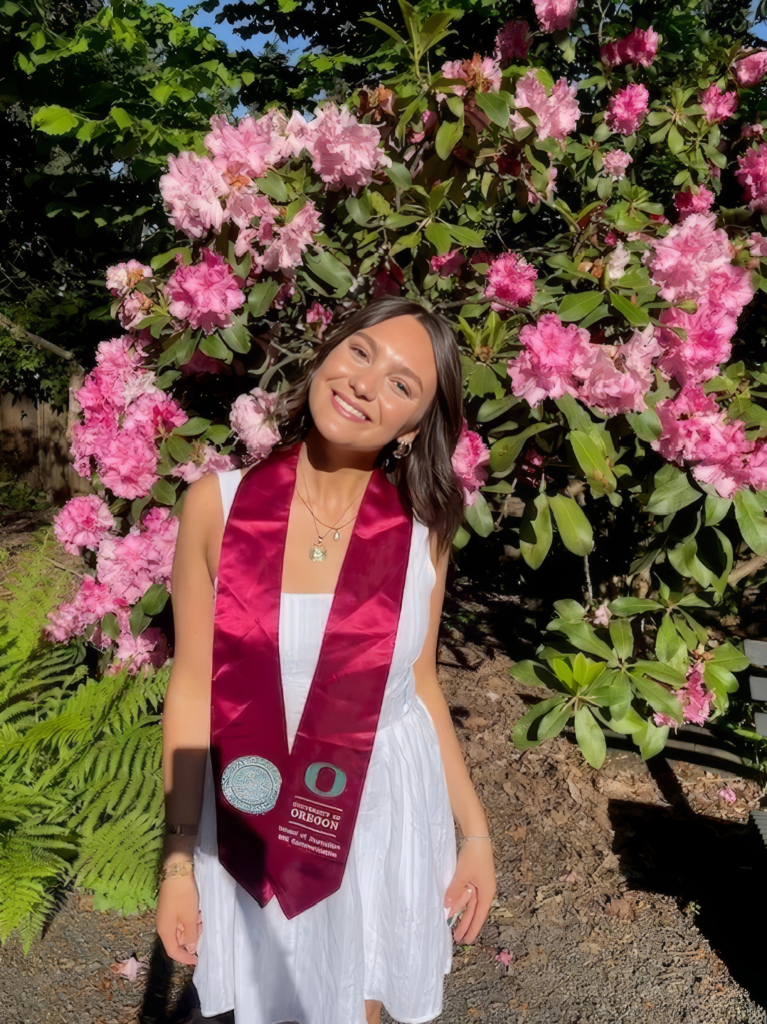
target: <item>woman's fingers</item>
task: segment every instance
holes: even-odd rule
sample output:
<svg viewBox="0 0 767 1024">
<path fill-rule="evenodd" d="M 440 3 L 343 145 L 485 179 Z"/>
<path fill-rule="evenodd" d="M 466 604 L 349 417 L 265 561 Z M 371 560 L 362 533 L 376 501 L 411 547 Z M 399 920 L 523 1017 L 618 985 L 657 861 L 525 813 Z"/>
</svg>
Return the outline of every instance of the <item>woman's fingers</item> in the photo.
<svg viewBox="0 0 767 1024">
<path fill-rule="evenodd" d="M 459 943 L 465 941 L 465 936 L 471 927 L 476 911 L 478 896 L 476 888 L 469 883 L 464 886 L 463 902 L 464 906 L 463 914 L 454 929 L 454 940 Z"/>
</svg>

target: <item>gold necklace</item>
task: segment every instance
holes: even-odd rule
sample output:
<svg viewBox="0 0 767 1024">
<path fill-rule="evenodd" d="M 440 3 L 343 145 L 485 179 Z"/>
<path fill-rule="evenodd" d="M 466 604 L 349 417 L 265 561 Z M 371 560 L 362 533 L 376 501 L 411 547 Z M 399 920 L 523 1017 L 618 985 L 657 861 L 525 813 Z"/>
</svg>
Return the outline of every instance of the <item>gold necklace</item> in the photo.
<svg viewBox="0 0 767 1024">
<path fill-rule="evenodd" d="M 324 534 L 320 534 L 317 524 L 319 522 L 324 526 L 328 525 L 317 519 L 310 502 L 308 485 L 303 467 L 302 459 L 298 461 L 307 495 L 307 499 L 303 498 L 297 487 L 296 492 L 299 498 L 309 511 L 312 517 L 317 538 L 317 542 L 311 545 L 309 552 L 310 560 L 314 562 L 324 561 L 327 556 L 327 549 L 322 542 L 330 532 L 334 531 L 333 539 L 336 541 L 340 540 L 340 530 L 354 521 L 357 517 L 358 513 L 344 524 L 329 527 Z M 338 518 L 343 518 L 355 502 L 360 499 L 357 495 Z"/>
</svg>

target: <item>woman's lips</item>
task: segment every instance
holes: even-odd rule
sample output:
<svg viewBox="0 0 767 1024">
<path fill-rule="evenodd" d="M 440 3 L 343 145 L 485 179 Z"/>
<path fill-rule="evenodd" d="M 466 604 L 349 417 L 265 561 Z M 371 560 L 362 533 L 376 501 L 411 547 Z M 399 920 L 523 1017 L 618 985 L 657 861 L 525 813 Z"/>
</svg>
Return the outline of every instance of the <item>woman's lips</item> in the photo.
<svg viewBox="0 0 767 1024">
<path fill-rule="evenodd" d="M 350 402 L 337 394 L 335 391 L 332 391 L 332 402 L 337 412 L 346 418 L 358 423 L 366 422 L 370 419 L 360 410 Z"/>
</svg>

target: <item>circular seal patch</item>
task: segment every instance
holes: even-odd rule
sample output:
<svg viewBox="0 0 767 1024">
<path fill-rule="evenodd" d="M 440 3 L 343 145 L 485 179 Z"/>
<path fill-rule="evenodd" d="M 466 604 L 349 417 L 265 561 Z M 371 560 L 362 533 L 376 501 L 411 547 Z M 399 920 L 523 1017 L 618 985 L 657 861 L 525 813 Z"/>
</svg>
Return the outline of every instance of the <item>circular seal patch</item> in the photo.
<svg viewBox="0 0 767 1024">
<path fill-rule="evenodd" d="M 237 758 L 229 763 L 224 770 L 221 780 L 221 786 L 224 797 L 234 808 L 250 814 L 263 814 L 273 809 L 276 804 L 281 785 L 281 774 L 273 763 L 262 757 L 249 755 Z"/>
</svg>

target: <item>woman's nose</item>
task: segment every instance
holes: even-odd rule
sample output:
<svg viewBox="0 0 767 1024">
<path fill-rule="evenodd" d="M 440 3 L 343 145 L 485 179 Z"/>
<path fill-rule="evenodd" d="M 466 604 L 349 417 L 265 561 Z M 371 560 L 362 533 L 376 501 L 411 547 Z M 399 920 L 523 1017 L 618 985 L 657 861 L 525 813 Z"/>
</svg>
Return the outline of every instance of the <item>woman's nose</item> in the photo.
<svg viewBox="0 0 767 1024">
<path fill-rule="evenodd" d="M 361 370 L 349 377 L 349 385 L 356 396 L 366 398 L 370 400 L 374 397 L 377 384 L 375 374 L 370 367 L 363 370 Z"/>
</svg>

